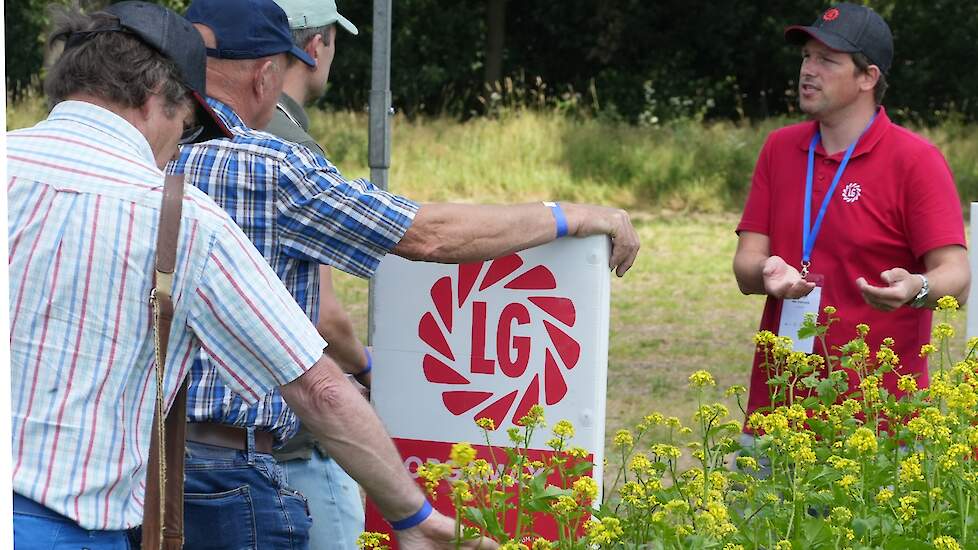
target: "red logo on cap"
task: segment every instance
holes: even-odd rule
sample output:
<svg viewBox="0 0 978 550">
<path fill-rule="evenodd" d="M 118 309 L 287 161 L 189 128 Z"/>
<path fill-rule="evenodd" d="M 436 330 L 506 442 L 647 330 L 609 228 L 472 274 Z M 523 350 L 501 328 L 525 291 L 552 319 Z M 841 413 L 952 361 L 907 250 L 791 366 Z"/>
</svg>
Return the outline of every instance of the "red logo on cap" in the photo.
<svg viewBox="0 0 978 550">
<path fill-rule="evenodd" d="M 839 10 L 836 8 L 832 8 L 828 10 L 823 14 L 823 21 L 832 21 L 838 18 L 840 14 Z"/>
<path fill-rule="evenodd" d="M 565 331 L 576 324 L 576 309 L 572 300 L 545 292 L 558 288 L 554 274 L 543 264 L 526 269 L 522 257 L 514 254 L 491 261 L 483 274 L 485 262 L 460 265 L 457 277 L 446 276 L 435 282 L 430 291 L 434 308 L 423 315 L 418 327 L 418 334 L 431 350 L 423 357 L 423 371 L 428 382 L 446 386 L 442 398 L 445 408 L 456 416 L 476 411 L 472 418 L 492 417 L 498 429 L 508 417 L 514 422 L 526 415 L 532 405 L 542 402 L 552 406 L 564 398 L 568 390 L 562 370 L 572 370 L 580 359 L 581 345 Z M 485 290 L 499 286 L 512 292 L 511 303 L 503 307 L 498 320 L 487 318 L 487 304 L 481 296 Z M 478 375 L 498 375 L 499 372 L 513 382 L 510 387 L 498 393 L 474 389 Z M 528 368 L 539 368 L 528 364 L 531 346 L 545 346 L 545 361 L 540 372 L 535 372 L 525 388 L 520 382 Z M 471 356 L 457 356 L 445 336 L 456 331 L 471 336 Z M 512 335 L 513 325 L 526 325 L 542 323 L 548 335 L 540 341 L 531 341 L 529 337 Z M 464 309 L 471 311 L 471 327 L 452 326 L 455 313 Z M 495 346 L 495 359 L 487 358 L 488 346 Z M 495 335 L 494 342 L 486 342 L 487 328 L 490 336 Z"/>
</svg>

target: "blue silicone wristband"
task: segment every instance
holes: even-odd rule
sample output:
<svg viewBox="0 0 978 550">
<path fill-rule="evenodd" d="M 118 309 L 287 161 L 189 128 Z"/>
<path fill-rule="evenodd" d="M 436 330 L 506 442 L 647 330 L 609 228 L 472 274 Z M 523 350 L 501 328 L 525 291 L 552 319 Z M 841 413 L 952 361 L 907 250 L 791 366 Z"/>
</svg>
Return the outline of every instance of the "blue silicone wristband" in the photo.
<svg viewBox="0 0 978 550">
<path fill-rule="evenodd" d="M 358 377 L 366 374 L 372 371 L 372 357 L 368 347 L 364 347 L 364 351 L 367 359 L 367 363 L 366 367 L 355 375 L 353 375 Z"/>
<path fill-rule="evenodd" d="M 429 501 L 426 499 L 421 508 L 414 514 L 404 519 L 396 521 L 390 521 L 391 527 L 395 530 L 404 530 L 412 528 L 418 525 L 427 519 L 432 514 L 433 509 Z"/>
<path fill-rule="evenodd" d="M 559 238 L 566 236 L 568 233 L 568 226 L 566 217 L 559 203 L 557 202 L 544 202 L 544 204 L 550 208 L 555 219 L 556 225 L 556 237 Z"/>
</svg>

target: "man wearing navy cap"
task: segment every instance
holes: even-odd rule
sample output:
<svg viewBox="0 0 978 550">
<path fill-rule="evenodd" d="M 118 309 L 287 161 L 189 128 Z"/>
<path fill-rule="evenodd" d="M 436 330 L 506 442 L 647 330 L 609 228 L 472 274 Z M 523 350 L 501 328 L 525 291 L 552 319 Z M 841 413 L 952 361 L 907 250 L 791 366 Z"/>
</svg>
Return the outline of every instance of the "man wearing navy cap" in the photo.
<svg viewBox="0 0 978 550">
<path fill-rule="evenodd" d="M 825 10 L 812 25 L 787 27 L 785 40 L 801 48 L 802 59 L 798 86 L 799 106 L 812 120 L 777 130 L 769 136 L 759 156 L 743 216 L 737 230 L 739 241 L 732 267 L 742 293 L 768 295 L 760 327 L 793 339 L 796 350 L 835 355 L 837 347 L 856 337 L 856 323 L 867 323 L 871 328 L 866 344 L 876 350 L 884 338 L 893 337 L 901 365 L 881 378 L 885 388 L 899 396 L 895 381 L 901 375 L 915 376 L 920 387 L 928 385 L 927 359 L 918 356 L 921 345 L 929 342 L 933 307 L 940 296 L 953 295 L 962 303 L 971 284 L 960 203 L 950 170 L 939 150 L 923 138 L 891 122 L 881 104 L 893 58 L 893 42 L 889 27 L 879 15 L 865 6 L 843 3 Z M 797 338 L 798 328 L 806 313 L 816 313 L 824 321 L 824 306 L 837 307 L 839 320 L 829 328 L 825 346 Z M 747 413 L 771 405 L 762 355 L 756 356 L 752 373 Z M 859 383 L 852 377 L 851 389 Z"/>
<path fill-rule="evenodd" d="M 625 211 L 598 206 L 553 203 L 495 206 L 417 203 L 384 191 L 363 180 L 347 180 L 324 157 L 307 148 L 256 130 L 269 123 L 279 96 L 289 55 L 312 68 L 310 56 L 292 44 L 287 17 L 272 0 L 196 0 L 186 13 L 208 44 L 208 101 L 234 134 L 233 140 L 217 140 L 184 149 L 169 169 L 187 174 L 188 180 L 211 196 L 227 210 L 263 254 L 310 319 L 317 319 L 319 304 L 319 264 L 328 264 L 359 276 L 370 277 L 387 251 L 413 259 L 457 263 L 501 256 L 565 236 L 609 235 L 613 241 L 610 265 L 621 276 L 631 267 L 638 250 L 638 237 Z M 216 534 L 212 526 L 228 517 L 218 499 L 246 486 L 251 495 L 288 493 L 268 452 L 296 433 L 296 416 L 276 391 L 264 397 L 257 406 L 249 406 L 211 374 L 219 367 L 203 353 L 192 369 L 188 396 L 187 545 L 207 544 L 225 547 L 250 546 L 254 529 L 224 529 Z M 319 443 L 362 486 L 394 528 L 402 548 L 450 547 L 455 523 L 433 511 L 407 473 L 395 448 L 372 413 L 344 400 L 330 425 L 331 437 Z M 242 526 L 258 525 L 256 537 L 261 547 L 302 547 L 308 532 L 308 520 L 287 501 L 287 509 L 273 500 L 269 506 L 250 506 L 254 514 L 236 515 Z M 322 388 L 329 395 L 355 391 L 337 368 L 335 378 Z M 255 459 L 272 466 L 270 475 L 245 471 Z M 241 477 L 226 476 L 228 463 L 239 469 Z M 321 426 L 308 425 L 313 432 L 324 433 Z"/>
<path fill-rule="evenodd" d="M 323 156 L 325 152 L 308 133 L 309 119 L 303 105 L 314 102 L 323 94 L 328 79 L 340 27 L 351 35 L 358 35 L 357 26 L 341 15 L 334 0 L 275 0 L 288 17 L 293 43 L 317 62 L 313 68 L 290 56 L 284 75 L 284 86 L 271 121 L 265 130 L 287 141 L 298 143 Z M 298 433 L 274 453 L 274 458 L 282 465 L 288 484 L 306 496 L 313 521 L 310 533 L 310 547 L 319 550 L 343 550 L 356 547 L 356 539 L 364 529 L 364 509 L 358 484 L 331 457 L 305 426 L 301 426 Z M 358 382 L 369 388 L 373 366 L 370 354 L 360 341 L 349 315 L 333 292 L 331 268 L 325 265 L 320 267 L 320 298 L 317 328 L 329 342 L 327 353 L 344 371 L 353 375 Z"/>
</svg>

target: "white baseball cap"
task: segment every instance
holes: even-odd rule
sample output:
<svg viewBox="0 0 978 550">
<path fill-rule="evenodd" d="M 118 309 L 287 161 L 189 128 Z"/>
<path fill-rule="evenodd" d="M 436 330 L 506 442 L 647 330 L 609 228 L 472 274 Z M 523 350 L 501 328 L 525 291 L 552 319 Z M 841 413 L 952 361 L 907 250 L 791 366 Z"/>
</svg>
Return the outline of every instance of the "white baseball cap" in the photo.
<svg viewBox="0 0 978 550">
<path fill-rule="evenodd" d="M 358 29 L 354 24 L 338 12 L 335 0 L 275 0 L 287 15 L 290 28 L 295 30 L 325 26 L 330 24 L 337 23 L 352 35 L 358 35 Z"/>
</svg>

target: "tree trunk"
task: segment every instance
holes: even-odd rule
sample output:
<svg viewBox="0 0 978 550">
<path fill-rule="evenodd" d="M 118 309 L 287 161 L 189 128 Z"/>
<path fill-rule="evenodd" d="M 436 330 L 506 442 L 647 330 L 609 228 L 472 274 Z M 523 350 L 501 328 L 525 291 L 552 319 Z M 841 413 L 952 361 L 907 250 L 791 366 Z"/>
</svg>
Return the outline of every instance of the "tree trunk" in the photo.
<svg viewBox="0 0 978 550">
<path fill-rule="evenodd" d="M 488 0 L 487 15 L 487 42 L 485 60 L 484 82 L 491 83 L 502 80 L 502 62 L 505 33 L 505 16 L 506 0 Z"/>
</svg>

